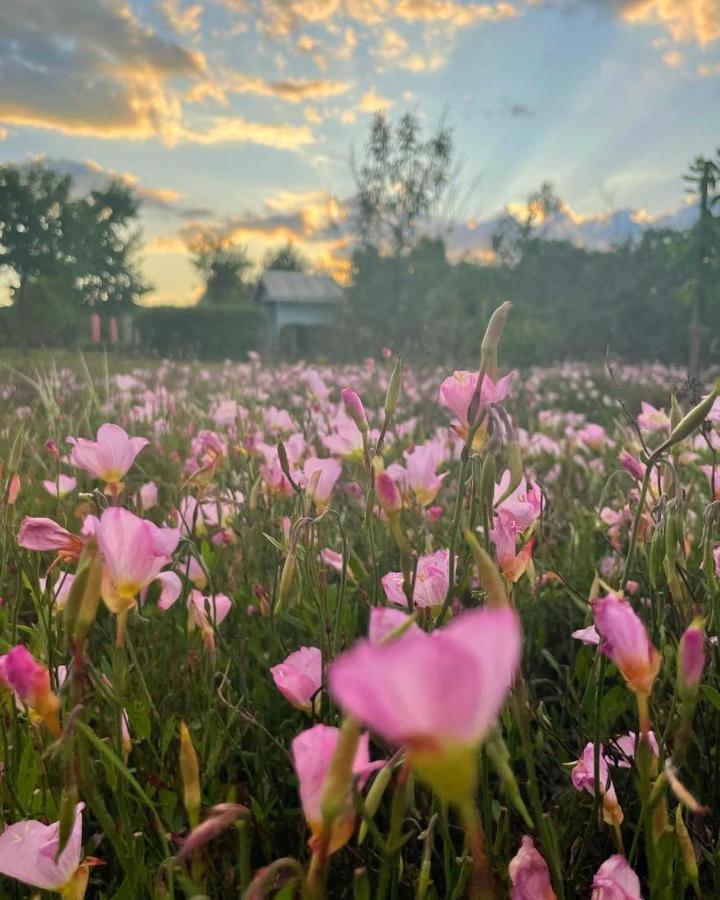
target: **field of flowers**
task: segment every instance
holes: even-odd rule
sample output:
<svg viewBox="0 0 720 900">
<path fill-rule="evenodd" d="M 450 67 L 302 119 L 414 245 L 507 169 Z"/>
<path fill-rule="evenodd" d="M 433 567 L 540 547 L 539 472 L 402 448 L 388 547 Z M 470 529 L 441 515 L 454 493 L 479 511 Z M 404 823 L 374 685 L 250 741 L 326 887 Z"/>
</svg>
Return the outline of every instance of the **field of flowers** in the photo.
<svg viewBox="0 0 720 900">
<path fill-rule="evenodd" d="M 716 385 L 688 385 L 683 371 L 662 366 L 618 366 L 609 372 L 576 364 L 507 374 L 502 368 L 503 305 L 478 341 L 476 371 L 417 371 L 387 356 L 352 368 L 249 362 L 211 366 L 90 359 L 5 368 L 0 387 L 0 897 L 98 898 L 481 898 L 617 900 L 719 896 L 718 838 L 720 823 L 720 679 L 718 672 L 720 469 L 715 467 L 720 411 Z"/>
</svg>

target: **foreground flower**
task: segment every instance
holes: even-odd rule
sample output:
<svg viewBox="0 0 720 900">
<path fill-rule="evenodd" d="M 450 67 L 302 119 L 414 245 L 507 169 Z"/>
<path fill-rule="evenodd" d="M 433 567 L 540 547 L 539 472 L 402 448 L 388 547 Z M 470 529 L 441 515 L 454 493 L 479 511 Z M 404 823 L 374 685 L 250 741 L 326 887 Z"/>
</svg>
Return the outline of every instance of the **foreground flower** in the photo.
<svg viewBox="0 0 720 900">
<path fill-rule="evenodd" d="M 552 888 L 549 872 L 546 862 L 537 850 L 531 837 L 525 834 L 522 839 L 521 846 L 509 864 L 509 873 L 512 884 L 511 900 L 556 900 L 556 896 Z"/>
<path fill-rule="evenodd" d="M 69 900 L 83 897 L 87 880 L 87 865 L 81 865 L 82 841 L 82 811 L 85 804 L 79 803 L 76 808 L 73 827 L 68 843 L 57 861 L 56 856 L 60 841 L 60 823 L 47 825 L 35 820 L 23 820 L 8 826 L 0 835 L 0 873 L 38 889 L 60 893 Z"/>
<path fill-rule="evenodd" d="M 323 796 L 326 785 L 326 778 L 340 735 L 339 729 L 319 724 L 298 734 L 292 742 L 292 759 L 299 781 L 302 809 L 312 834 L 309 844 L 315 850 L 324 831 L 324 821 L 322 811 Z M 355 819 L 354 811 L 351 806 L 333 821 L 326 852 L 333 853 L 342 847 L 349 839 L 353 832 Z M 360 737 L 352 768 L 353 773 L 358 776 L 361 789 L 371 772 L 384 763 L 369 763 L 369 736 L 365 734 Z"/>
<path fill-rule="evenodd" d="M 119 486 L 141 450 L 149 443 L 147 439 L 140 437 L 130 438 L 122 427 L 107 423 L 98 429 L 96 442 L 81 438 L 74 439 L 71 455 L 71 462 L 77 467 L 83 469 L 107 484 Z"/>
<path fill-rule="evenodd" d="M 315 457 L 309 457 L 306 461 L 303 468 L 303 480 L 309 487 L 313 482 L 313 475 L 315 479 L 314 486 L 312 490 L 312 500 L 320 510 L 327 507 L 333 492 L 336 483 L 342 472 L 342 466 L 333 458 L 322 459 Z"/>
<path fill-rule="evenodd" d="M 293 706 L 307 712 L 311 712 L 313 700 L 320 689 L 322 678 L 322 653 L 317 647 L 302 647 L 292 653 L 281 663 L 273 666 L 270 670 L 276 686 L 280 692 Z"/>
<path fill-rule="evenodd" d="M 31 716 L 44 722 L 54 736 L 58 736 L 61 730 L 58 715 L 60 704 L 59 698 L 51 691 L 48 669 L 37 661 L 23 645 L 17 645 L 4 656 L 0 657 L 0 684 L 4 684 L 11 689 L 22 704 L 28 708 Z"/>
<path fill-rule="evenodd" d="M 592 605 L 596 628 L 601 637 L 600 650 L 608 656 L 621 672 L 631 690 L 637 693 L 646 695 L 650 693 L 661 664 L 661 655 L 652 644 L 644 624 L 634 611 L 630 603 L 618 595 L 610 594 L 604 597 L 593 600 Z"/>
<path fill-rule="evenodd" d="M 159 527 L 120 507 L 110 507 L 103 512 L 96 533 L 96 538 L 103 561 L 102 597 L 111 612 L 125 616 L 135 604 L 137 595 L 153 581 L 170 561 L 180 539 L 180 530 L 166 527 Z"/>
<path fill-rule="evenodd" d="M 409 761 L 438 794 L 449 801 L 464 803 L 477 784 L 477 747 L 496 720 L 517 671 L 521 647 L 521 632 L 517 614 L 509 607 L 478 609 L 460 616 L 446 627 L 429 634 L 414 628 L 390 643 L 375 644 L 363 639 L 336 660 L 329 668 L 330 692 L 343 710 L 389 742 L 405 747 Z"/>
<path fill-rule="evenodd" d="M 462 430 L 466 431 L 471 424 L 468 420 L 469 408 L 476 391 L 479 376 L 479 372 L 463 371 L 455 372 L 443 381 L 440 388 L 439 397 L 440 403 L 451 411 L 456 417 Z M 484 376 L 480 391 L 478 413 L 483 406 L 499 403 L 507 398 L 515 372 L 512 372 L 494 382 L 488 374 Z"/>
<path fill-rule="evenodd" d="M 642 900 L 639 879 L 623 855 L 617 854 L 612 856 L 601 865 L 593 879 L 591 900 Z"/>
<path fill-rule="evenodd" d="M 695 694 L 701 681 L 706 662 L 706 658 L 704 646 L 705 638 L 702 619 L 695 619 L 681 637 L 678 648 L 678 660 L 679 688 L 680 696 L 684 698 Z"/>
</svg>

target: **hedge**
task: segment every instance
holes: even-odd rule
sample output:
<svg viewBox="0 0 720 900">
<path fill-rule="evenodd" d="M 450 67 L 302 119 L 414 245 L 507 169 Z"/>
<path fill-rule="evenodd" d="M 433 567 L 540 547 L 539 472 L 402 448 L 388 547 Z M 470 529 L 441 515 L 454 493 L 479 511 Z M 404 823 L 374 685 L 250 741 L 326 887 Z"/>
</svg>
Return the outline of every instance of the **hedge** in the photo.
<svg viewBox="0 0 720 900">
<path fill-rule="evenodd" d="M 135 326 L 141 348 L 165 357 L 176 358 L 225 359 L 244 359 L 250 350 L 264 350 L 266 341 L 266 320 L 262 311 L 254 308 L 160 307 L 140 307 L 135 312 Z"/>
</svg>

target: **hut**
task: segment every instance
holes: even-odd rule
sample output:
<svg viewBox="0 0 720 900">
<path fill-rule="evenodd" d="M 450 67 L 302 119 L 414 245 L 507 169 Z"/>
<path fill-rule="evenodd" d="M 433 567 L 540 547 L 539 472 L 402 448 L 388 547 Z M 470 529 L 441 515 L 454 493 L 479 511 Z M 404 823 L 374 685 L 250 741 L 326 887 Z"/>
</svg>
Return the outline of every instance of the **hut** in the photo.
<svg viewBox="0 0 720 900">
<path fill-rule="evenodd" d="M 255 300 L 266 312 L 269 324 L 269 334 L 275 348 L 291 357 L 308 352 L 317 341 L 318 336 L 332 324 L 336 309 L 343 297 L 343 290 L 330 276 L 309 274 L 297 271 L 267 270 L 261 277 L 256 291 Z"/>
</svg>

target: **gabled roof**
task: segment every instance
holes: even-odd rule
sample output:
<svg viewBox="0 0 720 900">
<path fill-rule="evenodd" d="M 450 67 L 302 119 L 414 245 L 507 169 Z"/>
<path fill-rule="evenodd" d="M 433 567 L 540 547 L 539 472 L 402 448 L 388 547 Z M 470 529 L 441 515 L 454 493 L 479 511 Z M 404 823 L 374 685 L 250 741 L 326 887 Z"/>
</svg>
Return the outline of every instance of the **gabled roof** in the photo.
<svg viewBox="0 0 720 900">
<path fill-rule="evenodd" d="M 312 275 L 301 272 L 274 270 L 268 270 L 263 274 L 258 285 L 257 298 L 265 302 L 310 303 L 335 303 L 342 299 L 342 289 L 330 276 Z"/>
</svg>

